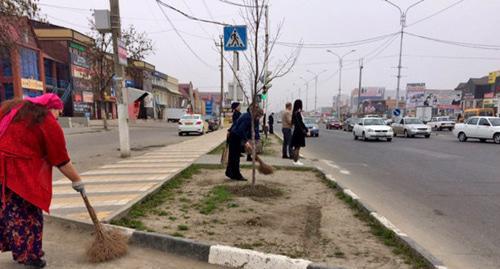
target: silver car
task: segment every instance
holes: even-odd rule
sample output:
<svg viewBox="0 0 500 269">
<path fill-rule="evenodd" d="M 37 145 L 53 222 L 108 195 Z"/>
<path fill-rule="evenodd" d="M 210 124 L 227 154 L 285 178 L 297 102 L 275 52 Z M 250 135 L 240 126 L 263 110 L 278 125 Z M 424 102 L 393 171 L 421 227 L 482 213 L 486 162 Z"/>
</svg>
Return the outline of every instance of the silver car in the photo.
<svg viewBox="0 0 500 269">
<path fill-rule="evenodd" d="M 406 117 L 398 120 L 391 125 L 394 131 L 394 136 L 400 135 L 404 135 L 406 137 L 414 137 L 418 135 L 424 136 L 425 138 L 429 138 L 431 135 L 431 128 L 423 123 L 422 119 Z"/>
</svg>

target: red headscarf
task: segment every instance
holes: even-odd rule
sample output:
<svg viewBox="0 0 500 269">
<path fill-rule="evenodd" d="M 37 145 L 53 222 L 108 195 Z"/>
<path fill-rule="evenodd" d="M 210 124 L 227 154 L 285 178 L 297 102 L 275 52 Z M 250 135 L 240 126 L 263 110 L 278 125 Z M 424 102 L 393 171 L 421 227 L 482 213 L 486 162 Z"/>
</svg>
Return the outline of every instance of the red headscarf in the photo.
<svg viewBox="0 0 500 269">
<path fill-rule="evenodd" d="M 49 109 L 53 109 L 62 110 L 64 106 L 63 102 L 57 95 L 52 93 L 47 93 L 49 94 L 44 94 L 40 96 L 34 97 L 27 97 L 23 100 L 43 106 Z M 23 104 L 20 104 L 12 109 L 10 113 L 3 117 L 0 121 L 0 136 L 1 138 L 14 118 L 19 110 L 22 108 Z"/>
</svg>

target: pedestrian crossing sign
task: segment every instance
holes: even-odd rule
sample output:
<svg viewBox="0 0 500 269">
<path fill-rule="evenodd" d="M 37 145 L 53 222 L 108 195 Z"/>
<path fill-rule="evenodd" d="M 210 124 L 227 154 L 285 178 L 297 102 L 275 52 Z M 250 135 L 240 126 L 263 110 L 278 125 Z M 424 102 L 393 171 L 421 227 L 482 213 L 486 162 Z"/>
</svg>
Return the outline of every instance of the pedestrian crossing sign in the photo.
<svg viewBox="0 0 500 269">
<path fill-rule="evenodd" d="M 241 25 L 239 26 L 225 26 L 224 29 L 224 50 L 227 51 L 243 51 L 247 49 L 247 29 L 246 25 Z"/>
</svg>

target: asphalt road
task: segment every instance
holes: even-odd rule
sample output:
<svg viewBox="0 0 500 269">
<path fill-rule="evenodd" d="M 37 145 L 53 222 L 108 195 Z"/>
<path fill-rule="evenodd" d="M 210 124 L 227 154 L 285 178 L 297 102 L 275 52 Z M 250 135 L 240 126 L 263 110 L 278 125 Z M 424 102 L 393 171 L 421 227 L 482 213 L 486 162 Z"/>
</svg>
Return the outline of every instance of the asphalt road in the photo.
<svg viewBox="0 0 500 269">
<path fill-rule="evenodd" d="M 352 190 L 365 201 L 442 261 L 450 268 L 500 268 L 500 146 L 492 143 L 469 142 L 461 143 L 448 132 L 442 132 L 429 138 L 395 138 L 392 143 L 377 141 L 370 142 L 354 141 L 351 133 L 322 129 L 319 138 L 308 138 L 304 154 L 318 159 L 327 166 L 330 173 L 339 181 Z"/>
</svg>

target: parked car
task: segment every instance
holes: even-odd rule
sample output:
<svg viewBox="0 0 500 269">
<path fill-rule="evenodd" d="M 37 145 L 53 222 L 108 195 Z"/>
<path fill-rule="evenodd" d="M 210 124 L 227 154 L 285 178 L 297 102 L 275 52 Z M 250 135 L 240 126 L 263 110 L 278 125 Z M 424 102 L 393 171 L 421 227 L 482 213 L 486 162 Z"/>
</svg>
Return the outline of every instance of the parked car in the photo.
<svg viewBox="0 0 500 269">
<path fill-rule="evenodd" d="M 208 123 L 203 119 L 202 115 L 198 114 L 184 114 L 180 119 L 178 125 L 178 130 L 179 136 L 181 136 L 185 134 L 194 133 L 201 135 L 205 134 L 205 133 L 208 129 Z"/>
<path fill-rule="evenodd" d="M 334 118 L 331 118 L 327 120 L 325 126 L 326 124 L 326 129 L 335 129 L 337 130 L 342 128 L 341 122 Z"/>
<path fill-rule="evenodd" d="M 455 122 L 449 117 L 434 117 L 426 124 L 429 126 L 433 129 L 440 131 L 446 129 L 447 129 L 450 131 L 452 131 L 455 126 Z"/>
<path fill-rule="evenodd" d="M 318 137 L 319 135 L 319 127 L 316 121 L 316 119 L 312 118 L 304 118 L 304 123 L 306 127 L 307 127 L 309 131 L 309 135 L 312 137 Z"/>
<path fill-rule="evenodd" d="M 354 126 L 353 131 L 354 140 L 358 140 L 360 136 L 362 140 L 366 141 L 370 139 L 374 139 L 385 138 L 387 142 L 391 142 L 393 135 L 393 131 L 391 127 L 387 126 L 382 118 L 375 118 L 369 117 L 371 118 L 363 118 Z"/>
<path fill-rule="evenodd" d="M 406 137 L 414 137 L 418 135 L 424 136 L 425 138 L 429 138 L 431 135 L 431 127 L 425 125 L 421 119 L 409 117 L 405 117 L 396 122 L 392 124 L 393 131 L 395 137 L 398 135 L 403 135 Z"/>
<path fill-rule="evenodd" d="M 348 119 L 344 121 L 343 126 L 343 130 L 345 131 L 352 132 L 353 129 L 355 125 L 356 124 L 358 123 L 360 119 L 358 118 L 348 118 Z"/>
<path fill-rule="evenodd" d="M 213 131 L 218 130 L 220 125 L 220 121 L 219 121 L 218 117 L 210 115 L 206 116 L 205 115 L 205 120 L 208 124 L 208 129 L 209 131 Z"/>
<path fill-rule="evenodd" d="M 461 124 L 457 124 L 453 132 L 460 142 L 465 142 L 469 139 L 478 139 L 483 142 L 489 140 L 493 140 L 496 144 L 500 144 L 500 118 L 496 117 L 470 117 L 465 123 Z"/>
</svg>

